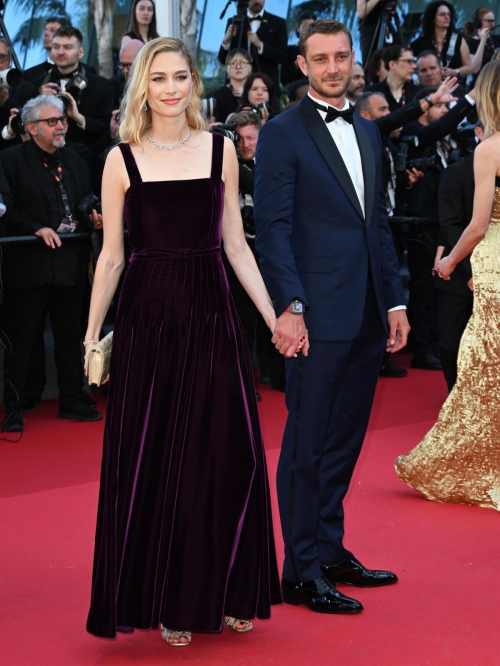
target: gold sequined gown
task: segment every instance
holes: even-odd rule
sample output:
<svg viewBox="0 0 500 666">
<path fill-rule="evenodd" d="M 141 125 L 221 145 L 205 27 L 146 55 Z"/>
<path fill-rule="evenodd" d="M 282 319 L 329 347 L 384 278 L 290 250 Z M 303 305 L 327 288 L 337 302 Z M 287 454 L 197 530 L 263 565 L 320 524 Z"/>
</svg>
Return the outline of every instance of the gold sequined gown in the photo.
<svg viewBox="0 0 500 666">
<path fill-rule="evenodd" d="M 475 248 L 471 256 L 474 290 L 473 313 L 462 338 L 458 360 L 458 376 L 456 384 L 443 406 L 437 422 L 415 449 L 395 460 L 396 472 L 401 479 L 428 499 L 439 502 L 467 504 L 500 510 L 500 177 L 497 177 L 492 213 L 486 235 Z"/>
</svg>

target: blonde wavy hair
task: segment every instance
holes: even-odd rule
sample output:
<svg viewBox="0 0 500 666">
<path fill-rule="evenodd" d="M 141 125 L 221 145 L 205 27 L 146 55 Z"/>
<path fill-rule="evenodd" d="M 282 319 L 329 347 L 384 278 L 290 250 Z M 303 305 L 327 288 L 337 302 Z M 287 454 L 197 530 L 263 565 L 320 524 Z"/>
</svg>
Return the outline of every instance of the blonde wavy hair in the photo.
<svg viewBox="0 0 500 666">
<path fill-rule="evenodd" d="M 152 127 L 152 115 L 149 105 L 144 109 L 148 97 L 149 75 L 154 57 L 160 53 L 179 53 L 185 58 L 192 77 L 192 96 L 190 105 L 186 109 L 186 119 L 189 127 L 197 131 L 205 129 L 206 122 L 201 110 L 201 97 L 203 90 L 203 85 L 193 57 L 185 45 L 179 38 L 156 38 L 145 45 L 140 51 L 133 62 L 121 106 L 120 111 L 121 120 L 119 128 L 119 136 L 122 142 L 140 144 L 143 135 Z"/>
<path fill-rule="evenodd" d="M 483 125 L 486 137 L 500 131 L 500 60 L 496 60 L 488 63 L 481 71 L 479 75 L 475 86 L 478 114 Z"/>
</svg>

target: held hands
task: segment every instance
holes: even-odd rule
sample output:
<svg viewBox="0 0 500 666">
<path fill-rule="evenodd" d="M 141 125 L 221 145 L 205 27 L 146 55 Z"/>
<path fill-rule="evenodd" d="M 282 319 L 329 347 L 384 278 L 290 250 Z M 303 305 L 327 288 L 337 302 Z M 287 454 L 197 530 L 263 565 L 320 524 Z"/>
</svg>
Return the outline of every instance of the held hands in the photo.
<svg viewBox="0 0 500 666">
<path fill-rule="evenodd" d="M 397 310 L 388 312 L 388 322 L 390 331 L 386 349 L 387 352 L 394 353 L 406 346 L 410 328 L 405 310 Z"/>
<path fill-rule="evenodd" d="M 278 351 L 287 358 L 296 357 L 298 353 L 302 352 L 304 356 L 308 355 L 310 345 L 307 330 L 305 324 L 303 315 L 293 314 L 286 310 L 276 321 L 272 342 Z"/>
<path fill-rule="evenodd" d="M 450 276 L 455 269 L 456 265 L 450 260 L 450 256 L 448 256 L 438 261 L 433 270 L 433 274 L 437 273 L 440 278 L 446 281 L 450 281 Z"/>
</svg>

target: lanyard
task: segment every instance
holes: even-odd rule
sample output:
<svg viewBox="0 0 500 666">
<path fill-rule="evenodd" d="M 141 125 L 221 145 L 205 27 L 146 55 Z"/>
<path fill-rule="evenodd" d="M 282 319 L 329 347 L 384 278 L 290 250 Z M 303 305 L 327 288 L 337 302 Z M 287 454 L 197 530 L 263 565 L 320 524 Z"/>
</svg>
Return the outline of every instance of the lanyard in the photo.
<svg viewBox="0 0 500 666">
<path fill-rule="evenodd" d="M 66 217 L 70 220 L 72 220 L 72 215 L 71 210 L 69 204 L 69 199 L 66 190 L 63 185 L 62 178 L 62 167 L 59 165 L 57 168 L 57 172 L 52 171 L 48 164 L 46 162 L 42 162 L 44 166 L 54 178 L 58 184 L 60 189 L 61 198 L 64 206 Z"/>
</svg>

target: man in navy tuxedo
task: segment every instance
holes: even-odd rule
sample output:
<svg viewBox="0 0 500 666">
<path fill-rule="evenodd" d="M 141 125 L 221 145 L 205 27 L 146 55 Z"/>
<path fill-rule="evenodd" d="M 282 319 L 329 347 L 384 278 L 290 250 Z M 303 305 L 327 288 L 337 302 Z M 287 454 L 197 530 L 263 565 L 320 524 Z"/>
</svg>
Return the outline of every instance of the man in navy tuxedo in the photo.
<svg viewBox="0 0 500 666">
<path fill-rule="evenodd" d="M 343 502 L 365 435 L 384 349 L 394 352 L 405 346 L 409 328 L 406 316 L 402 283 L 387 217 L 381 174 L 381 141 L 376 125 L 353 113 L 345 96 L 350 81 L 354 55 L 351 35 L 345 26 L 334 20 L 318 20 L 301 31 L 299 65 L 309 80 L 309 92 L 298 104 L 264 125 L 257 145 L 255 198 L 256 244 L 261 260 L 261 268 L 279 315 L 273 341 L 287 360 L 286 404 L 289 411 L 278 468 L 277 485 L 285 552 L 282 586 L 286 603 L 304 604 L 313 611 L 332 613 L 356 613 L 363 609 L 360 603 L 337 592 L 335 583 L 372 587 L 397 582 L 395 573 L 367 569 L 344 547 Z"/>
</svg>

